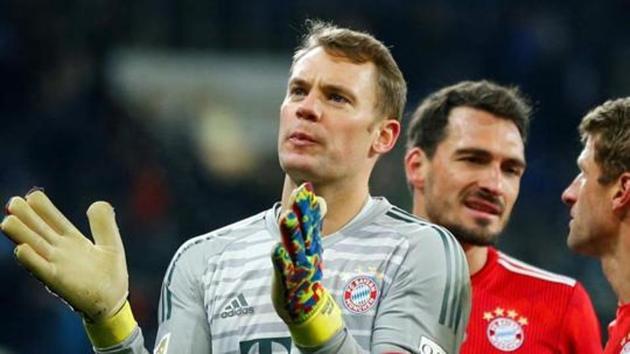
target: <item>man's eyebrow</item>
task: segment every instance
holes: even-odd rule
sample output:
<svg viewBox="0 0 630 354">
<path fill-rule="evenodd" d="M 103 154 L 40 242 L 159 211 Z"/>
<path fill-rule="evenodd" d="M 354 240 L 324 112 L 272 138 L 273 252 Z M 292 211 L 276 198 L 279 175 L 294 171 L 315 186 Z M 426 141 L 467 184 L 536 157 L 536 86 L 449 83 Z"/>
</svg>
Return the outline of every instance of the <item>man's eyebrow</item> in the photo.
<svg viewBox="0 0 630 354">
<path fill-rule="evenodd" d="M 488 151 L 484 149 L 476 148 L 468 147 L 470 148 L 461 148 L 456 150 L 455 153 L 457 155 L 462 155 L 469 154 L 479 156 L 487 157 L 491 157 L 492 154 Z M 522 168 L 526 168 L 526 163 L 522 158 L 511 156 L 509 156 L 506 158 L 509 163 Z"/>
<path fill-rule="evenodd" d="M 288 83 L 290 87 L 292 85 L 305 86 L 307 87 L 311 85 L 306 81 L 306 80 L 299 77 L 292 77 L 292 79 L 291 77 Z"/>
<path fill-rule="evenodd" d="M 357 98 L 355 94 L 352 91 L 352 90 L 342 85 L 330 83 L 324 83 L 322 86 L 322 91 L 329 93 L 339 93 L 345 96 L 352 102 L 356 102 Z M 298 86 L 310 88 L 311 84 L 306 80 L 302 78 L 298 77 L 291 77 L 288 83 L 288 87 L 294 86 Z"/>
</svg>

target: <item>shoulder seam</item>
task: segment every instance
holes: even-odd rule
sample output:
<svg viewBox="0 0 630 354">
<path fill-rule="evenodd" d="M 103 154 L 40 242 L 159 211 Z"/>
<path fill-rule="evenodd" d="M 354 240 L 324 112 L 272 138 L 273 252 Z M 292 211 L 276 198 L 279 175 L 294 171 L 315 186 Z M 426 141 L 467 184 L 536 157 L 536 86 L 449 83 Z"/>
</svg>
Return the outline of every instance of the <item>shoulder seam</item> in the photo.
<svg viewBox="0 0 630 354">
<path fill-rule="evenodd" d="M 429 226 L 434 224 L 407 212 L 397 207 L 393 206 L 392 208 L 385 213 L 385 215 L 391 218 L 408 223 L 415 223 L 424 226 Z"/>
<path fill-rule="evenodd" d="M 463 266 L 461 258 L 457 256 L 457 242 L 447 230 L 440 226 L 434 224 L 430 227 L 437 232 L 443 243 L 445 255 L 446 267 L 446 280 L 443 298 L 440 310 L 439 323 L 447 326 L 457 332 L 460 322 L 460 318 L 462 313 L 463 301 L 462 294 L 457 285 L 457 281 L 461 278 L 465 268 Z"/>
<path fill-rule="evenodd" d="M 385 214 L 386 216 L 406 223 L 410 223 L 433 229 L 442 241 L 446 265 L 446 277 L 442 302 L 439 311 L 439 323 L 452 329 L 457 332 L 460 324 L 464 303 L 464 296 L 457 282 L 464 276 L 468 277 L 464 264 L 463 257 L 458 257 L 458 242 L 452 234 L 448 230 L 441 226 L 419 217 L 401 209 L 393 205 Z"/>
</svg>

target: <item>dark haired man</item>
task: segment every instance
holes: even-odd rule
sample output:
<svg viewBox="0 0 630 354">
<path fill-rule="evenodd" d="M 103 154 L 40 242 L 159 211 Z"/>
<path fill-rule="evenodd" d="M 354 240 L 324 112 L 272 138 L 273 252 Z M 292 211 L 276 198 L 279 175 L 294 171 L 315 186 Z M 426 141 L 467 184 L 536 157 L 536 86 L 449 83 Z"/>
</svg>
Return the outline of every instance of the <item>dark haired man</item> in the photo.
<svg viewBox="0 0 630 354">
<path fill-rule="evenodd" d="M 409 127 L 405 163 L 407 178 L 413 193 L 413 213 L 450 229 L 464 248 L 469 266 L 473 291 L 473 305 L 462 353 L 499 353 L 510 352 L 543 354 L 548 353 L 601 353 L 599 327 L 590 299 L 582 286 L 573 279 L 537 268 L 515 259 L 495 249 L 494 245 L 507 223 L 519 192 L 520 182 L 526 166 L 524 150 L 531 108 L 518 90 L 486 81 L 466 81 L 442 89 L 428 96 L 415 111 Z"/>
</svg>

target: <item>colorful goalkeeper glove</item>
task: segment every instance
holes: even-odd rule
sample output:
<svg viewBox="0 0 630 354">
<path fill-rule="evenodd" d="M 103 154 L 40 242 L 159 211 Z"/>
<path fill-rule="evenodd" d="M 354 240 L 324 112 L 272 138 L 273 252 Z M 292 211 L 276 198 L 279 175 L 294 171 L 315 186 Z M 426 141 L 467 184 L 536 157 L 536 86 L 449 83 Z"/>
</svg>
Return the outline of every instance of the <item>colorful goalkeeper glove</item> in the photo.
<svg viewBox="0 0 630 354">
<path fill-rule="evenodd" d="M 50 292 L 60 297 L 73 309 L 81 313 L 84 317 L 90 338 L 96 346 L 103 347 L 121 342 L 137 326 L 126 300 L 128 292 L 128 278 L 124 250 L 116 223 L 113 208 L 106 202 L 97 202 L 91 205 L 87 212 L 94 243 L 87 239 L 52 203 L 42 191 L 36 191 L 28 194 L 25 198 L 17 197 L 11 198 L 6 207 L 7 215 L 2 222 L 0 229 L 16 243 L 15 256 L 24 267 L 43 283 Z"/>
<path fill-rule="evenodd" d="M 322 220 L 326 210 L 325 201 L 313 193 L 312 187 L 308 182 L 295 189 L 290 198 L 288 207 L 279 220 L 282 243 L 278 243 L 273 250 L 272 258 L 274 266 L 273 302 L 277 312 L 287 325 L 296 344 L 301 347 L 312 348 L 322 346 L 343 328 L 343 322 L 341 312 L 335 301 L 322 285 L 322 258 L 321 235 Z"/>
</svg>

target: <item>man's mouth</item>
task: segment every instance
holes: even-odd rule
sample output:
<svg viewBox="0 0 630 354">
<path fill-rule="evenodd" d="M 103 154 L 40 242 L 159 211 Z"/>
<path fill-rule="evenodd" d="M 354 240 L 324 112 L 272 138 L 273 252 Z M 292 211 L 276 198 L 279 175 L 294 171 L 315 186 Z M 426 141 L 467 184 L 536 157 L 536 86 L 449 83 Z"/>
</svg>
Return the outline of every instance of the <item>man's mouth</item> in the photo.
<svg viewBox="0 0 630 354">
<path fill-rule="evenodd" d="M 291 134 L 290 134 L 288 138 L 288 140 L 294 144 L 302 146 L 305 145 L 310 145 L 318 143 L 318 142 L 312 135 L 302 132 L 295 132 Z"/>
<path fill-rule="evenodd" d="M 467 200 L 464 204 L 466 207 L 480 213 L 487 214 L 495 216 L 499 216 L 502 212 L 502 207 L 494 203 L 488 201 L 478 200 Z"/>
</svg>

